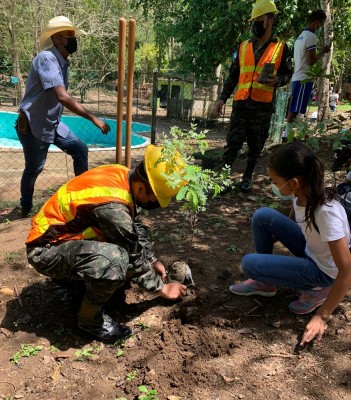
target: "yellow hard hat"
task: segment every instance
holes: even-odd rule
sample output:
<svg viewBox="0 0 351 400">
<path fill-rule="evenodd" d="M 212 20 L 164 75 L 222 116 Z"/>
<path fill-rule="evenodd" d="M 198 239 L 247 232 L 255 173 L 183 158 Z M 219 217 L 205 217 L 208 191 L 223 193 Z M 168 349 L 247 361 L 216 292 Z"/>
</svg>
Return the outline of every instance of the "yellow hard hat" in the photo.
<svg viewBox="0 0 351 400">
<path fill-rule="evenodd" d="M 275 4 L 273 0 L 257 0 L 254 4 L 252 9 L 251 20 L 260 16 L 268 13 L 272 13 L 276 14 L 280 11 L 278 11 Z"/>
<path fill-rule="evenodd" d="M 173 188 L 167 185 L 167 181 L 166 177 L 161 174 L 163 173 L 170 174 L 169 164 L 164 161 L 160 162 L 155 166 L 160 157 L 162 153 L 162 148 L 152 145 L 148 145 L 145 152 L 144 162 L 145 166 L 146 173 L 151 187 L 158 201 L 162 207 L 167 207 L 169 204 L 173 196 L 177 195 L 181 187 L 179 186 Z M 174 157 L 171 161 L 175 167 L 176 170 L 180 170 L 184 164 L 184 163 L 179 153 L 175 153 Z"/>
</svg>

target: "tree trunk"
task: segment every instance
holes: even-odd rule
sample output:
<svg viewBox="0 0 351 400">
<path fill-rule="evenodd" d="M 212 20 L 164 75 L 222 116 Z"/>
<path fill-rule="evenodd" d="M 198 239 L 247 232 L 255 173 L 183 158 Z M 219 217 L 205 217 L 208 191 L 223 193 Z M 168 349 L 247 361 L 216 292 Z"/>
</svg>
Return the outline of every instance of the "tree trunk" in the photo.
<svg viewBox="0 0 351 400">
<path fill-rule="evenodd" d="M 16 83 L 15 82 L 16 102 L 20 102 L 22 98 L 22 83 L 23 79 L 20 67 L 19 60 L 18 47 L 16 41 L 16 34 L 15 29 L 13 24 L 13 20 L 15 16 L 16 4 L 15 0 L 11 5 L 10 9 L 6 12 L 4 14 L 7 22 L 7 26 L 11 44 L 12 52 L 12 59 L 13 69 L 12 74 L 14 77 L 18 77 L 19 81 L 20 82 Z"/>
<path fill-rule="evenodd" d="M 216 69 L 215 74 L 218 84 L 212 85 L 211 84 L 209 98 L 210 101 L 214 101 L 217 100 L 220 94 L 221 88 L 220 81 L 222 66 L 223 65 L 219 64 Z"/>
<path fill-rule="evenodd" d="M 318 79 L 318 84 L 317 82 L 318 90 L 318 121 L 322 121 L 328 117 L 329 113 L 329 79 L 324 77 Z M 321 7 L 327 16 L 324 27 L 324 37 L 323 44 L 326 45 L 330 43 L 330 39 L 333 37 L 332 14 L 331 16 L 332 4 L 332 0 L 321 0 Z M 332 43 L 330 52 L 326 53 L 322 59 L 323 65 L 324 74 L 330 74 L 333 49 L 333 45 Z"/>
</svg>

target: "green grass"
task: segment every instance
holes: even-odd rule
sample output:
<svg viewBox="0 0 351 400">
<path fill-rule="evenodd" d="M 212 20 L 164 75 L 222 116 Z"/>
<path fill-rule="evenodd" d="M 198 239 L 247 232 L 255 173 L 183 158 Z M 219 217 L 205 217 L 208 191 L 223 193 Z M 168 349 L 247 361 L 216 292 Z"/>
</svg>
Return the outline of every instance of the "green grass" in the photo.
<svg viewBox="0 0 351 400">
<path fill-rule="evenodd" d="M 345 112 L 351 110 L 351 102 L 346 100 L 342 100 L 340 101 L 344 104 L 338 104 L 337 107 L 337 112 Z M 318 111 L 318 106 L 314 104 L 311 103 L 308 107 L 308 112 Z"/>
</svg>

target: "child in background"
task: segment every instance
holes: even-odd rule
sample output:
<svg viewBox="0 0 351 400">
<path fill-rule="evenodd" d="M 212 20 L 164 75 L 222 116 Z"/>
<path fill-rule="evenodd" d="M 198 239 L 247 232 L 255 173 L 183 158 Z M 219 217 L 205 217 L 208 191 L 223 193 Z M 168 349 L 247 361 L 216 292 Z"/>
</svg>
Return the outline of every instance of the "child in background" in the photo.
<svg viewBox="0 0 351 400">
<path fill-rule="evenodd" d="M 237 295 L 259 295 L 269 297 L 276 295 L 276 287 L 294 288 L 301 291 L 300 297 L 288 305 L 291 311 L 298 314 L 307 314 L 320 307 L 308 323 L 301 342 L 301 346 L 315 338 L 321 339 L 326 327 L 326 322 L 351 286 L 351 257 L 349 248 L 351 244 L 350 229 L 345 210 L 338 200 L 336 192 L 325 188 L 323 164 L 306 145 L 299 142 L 293 142 L 282 146 L 271 156 L 268 174 L 271 179 L 273 192 L 283 200 L 292 200 L 292 209 L 288 217 L 271 208 L 260 208 L 253 214 L 252 227 L 256 253 L 244 255 L 242 262 L 242 269 L 250 279 L 238 284 L 230 285 L 230 291 Z M 279 241 L 295 256 L 272 255 L 275 241 Z"/>
</svg>

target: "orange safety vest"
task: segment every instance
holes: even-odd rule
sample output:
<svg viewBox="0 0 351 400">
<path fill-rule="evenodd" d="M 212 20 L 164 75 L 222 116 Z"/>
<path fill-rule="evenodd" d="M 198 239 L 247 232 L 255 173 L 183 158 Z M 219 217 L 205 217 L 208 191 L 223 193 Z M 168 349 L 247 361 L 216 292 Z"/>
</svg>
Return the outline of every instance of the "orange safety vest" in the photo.
<svg viewBox="0 0 351 400">
<path fill-rule="evenodd" d="M 130 209 L 133 216 L 134 208 L 128 178 L 129 169 L 120 165 L 107 165 L 94 168 L 76 177 L 60 187 L 60 188 L 42 207 L 32 220 L 32 224 L 26 244 L 29 244 L 42 236 L 52 227 L 57 226 L 59 233 L 61 227 L 71 221 L 76 217 L 78 207 L 82 205 L 95 205 L 111 202 L 116 202 L 126 204 Z M 75 233 L 69 232 L 65 233 L 63 228 L 62 233 L 58 234 L 51 242 L 66 240 L 79 240 L 83 239 L 98 240 L 102 240 L 102 233 L 95 228 L 90 227 L 81 232 Z"/>
<path fill-rule="evenodd" d="M 278 39 L 277 43 L 271 42 L 268 46 L 257 65 L 255 63 L 252 41 L 248 40 L 241 43 L 239 51 L 239 57 L 240 73 L 237 90 L 234 95 L 234 101 L 245 100 L 250 97 L 252 100 L 265 103 L 272 102 L 274 87 L 269 85 L 259 83 L 258 80 L 259 75 L 265 63 L 275 63 L 273 75 L 276 76 L 281 63 L 284 46 L 284 42 Z"/>
</svg>

